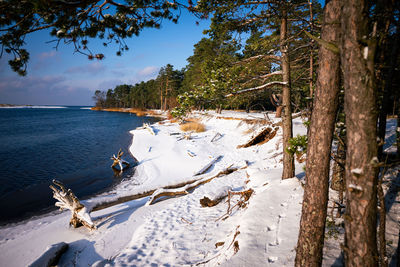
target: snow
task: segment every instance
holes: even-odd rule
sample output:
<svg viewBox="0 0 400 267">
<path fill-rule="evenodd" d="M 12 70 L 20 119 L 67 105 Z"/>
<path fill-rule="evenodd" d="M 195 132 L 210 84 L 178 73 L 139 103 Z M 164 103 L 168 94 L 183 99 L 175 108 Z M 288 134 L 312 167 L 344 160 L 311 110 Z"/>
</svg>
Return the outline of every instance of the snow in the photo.
<svg viewBox="0 0 400 267">
<path fill-rule="evenodd" d="M 357 175 L 361 175 L 363 171 L 361 168 L 354 168 L 356 169 L 352 169 L 351 172 L 353 174 Z"/>
<path fill-rule="evenodd" d="M 351 184 L 350 183 L 349 188 L 359 191 L 363 191 L 363 188 L 361 186 L 353 184 Z"/>
<path fill-rule="evenodd" d="M 304 165 L 296 163 L 296 178 L 281 180 L 282 166 L 282 133 L 281 128 L 275 137 L 263 145 L 237 149 L 238 145 L 246 143 L 263 125 L 243 123 L 240 119 L 265 119 L 266 113 L 228 112 L 218 114 L 211 112 L 193 114 L 207 127 L 205 132 L 192 134 L 190 140 L 180 138 L 182 134 L 177 124 L 165 121 L 151 125 L 154 135 L 144 128 L 132 129 L 133 141 L 129 151 L 139 160 L 134 177 L 122 182 L 111 191 L 82 202 L 88 211 L 97 204 L 122 197 L 181 183 L 211 177 L 229 166 L 240 168 L 230 174 L 217 177 L 192 190 L 185 195 L 146 205 L 150 197 L 141 198 L 90 213 L 91 218 L 97 229 L 92 231 L 82 227 L 75 229 L 69 227 L 70 212 L 56 212 L 0 228 L 0 263 L 6 266 L 27 266 L 40 257 L 51 245 L 64 242 L 70 246 L 60 259 L 59 266 L 180 266 L 185 265 L 216 266 L 292 266 L 294 262 L 303 193 Z M 201 207 L 199 200 L 205 196 L 213 199 L 229 191 L 239 192 L 250 188 L 254 190 L 249 200 L 240 205 L 240 195 L 232 195 L 229 213 L 227 198 L 214 207 Z M 335 249 L 339 247 L 338 242 L 326 242 L 333 246 L 323 264 L 334 262 L 340 256 Z M 294 135 L 307 133 L 302 121 L 299 117 L 294 122 Z M 203 175 L 193 176 L 198 171 L 204 169 L 210 165 Z M 216 133 L 220 133 L 222 137 L 211 142 Z M 279 121 L 272 115 L 268 115 L 273 123 Z"/>
</svg>

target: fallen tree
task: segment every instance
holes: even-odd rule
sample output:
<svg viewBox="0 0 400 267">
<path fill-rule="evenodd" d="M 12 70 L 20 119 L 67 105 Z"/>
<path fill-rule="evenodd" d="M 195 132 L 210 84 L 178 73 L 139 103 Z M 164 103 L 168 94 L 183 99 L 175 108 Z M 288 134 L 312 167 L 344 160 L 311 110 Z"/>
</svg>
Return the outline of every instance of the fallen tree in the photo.
<svg viewBox="0 0 400 267">
<path fill-rule="evenodd" d="M 71 211 L 72 217 L 69 224 L 76 228 L 82 225 L 92 230 L 97 228 L 94 224 L 90 215 L 91 212 L 100 210 L 123 203 L 134 200 L 146 197 L 151 196 L 146 205 L 150 205 L 153 204 L 162 197 L 173 197 L 181 195 L 185 195 L 191 192 L 200 185 L 207 183 L 216 178 L 247 167 L 247 161 L 242 166 L 236 167 L 229 166 L 213 174 L 201 176 L 197 179 L 193 179 L 189 181 L 173 185 L 166 186 L 158 189 L 153 189 L 126 196 L 115 196 L 106 197 L 98 201 L 81 203 L 71 190 L 66 188 L 62 183 L 56 180 L 53 180 L 54 185 L 50 185 L 50 187 L 53 191 L 53 197 L 59 201 L 54 204 L 62 210 L 67 209 Z M 212 162 L 216 162 L 214 158 Z"/>
<path fill-rule="evenodd" d="M 273 129 L 271 127 L 267 127 L 246 143 L 242 145 L 237 146 L 237 148 L 244 148 L 249 147 L 255 145 L 260 145 L 265 143 L 274 138 L 278 130 L 278 126 Z"/>
<path fill-rule="evenodd" d="M 188 194 L 192 191 L 199 186 L 209 182 L 214 179 L 221 176 L 226 175 L 227 175 L 240 169 L 244 169 L 248 166 L 246 161 L 245 166 L 237 167 L 232 167 L 232 165 L 225 168 L 217 173 L 217 174 L 210 177 L 205 177 L 194 182 L 186 185 L 182 187 L 171 189 L 161 188 L 155 191 L 149 199 L 146 205 L 150 205 L 155 203 L 156 201 L 162 197 L 175 197 L 180 195 L 184 195 Z"/>
</svg>

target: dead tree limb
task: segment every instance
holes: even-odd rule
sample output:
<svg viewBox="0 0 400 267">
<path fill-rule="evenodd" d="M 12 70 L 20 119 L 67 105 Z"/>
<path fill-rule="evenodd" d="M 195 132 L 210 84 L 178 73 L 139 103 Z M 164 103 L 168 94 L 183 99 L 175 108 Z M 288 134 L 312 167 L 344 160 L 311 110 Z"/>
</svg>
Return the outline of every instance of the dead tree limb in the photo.
<svg viewBox="0 0 400 267">
<path fill-rule="evenodd" d="M 153 129 L 150 125 L 151 124 L 145 123 L 144 122 L 143 128 L 148 130 L 152 135 L 155 135 L 155 133 Z"/>
<path fill-rule="evenodd" d="M 121 148 L 118 152 L 117 156 L 113 155 L 111 158 L 112 161 L 113 159 L 113 164 L 110 166 L 113 168 L 115 168 L 116 165 L 118 165 L 120 166 L 120 170 L 123 171 L 123 164 L 127 166 L 128 167 L 131 165 L 126 161 L 121 158 L 124 153 Z"/>
<path fill-rule="evenodd" d="M 217 132 L 213 138 L 212 138 L 210 142 L 213 142 L 219 140 L 221 137 L 222 139 L 222 134 L 218 132 Z"/>
<path fill-rule="evenodd" d="M 263 144 L 274 138 L 278 130 L 278 126 L 274 129 L 270 128 L 272 127 L 267 127 L 254 137 L 246 143 L 242 145 L 237 146 L 237 148 L 243 148 L 250 147 L 250 146 Z"/>
<path fill-rule="evenodd" d="M 254 192 L 254 190 L 250 188 L 250 189 L 242 191 L 229 191 L 228 194 L 228 206 L 227 213 L 228 215 L 232 213 L 233 209 L 237 206 L 241 207 L 245 207 L 247 205 L 247 201 L 249 200 L 251 196 Z M 236 195 L 238 195 L 240 196 L 240 200 L 233 206 L 231 208 L 231 204 L 230 202 L 232 197 Z"/>
<path fill-rule="evenodd" d="M 200 199 L 200 205 L 203 207 L 211 207 L 215 206 L 220 203 L 223 199 L 227 197 L 229 192 L 232 188 L 229 186 L 225 186 L 223 187 L 218 189 L 218 191 L 214 192 L 207 192 L 207 193 L 204 197 Z"/>
<path fill-rule="evenodd" d="M 67 190 L 63 184 L 57 180 L 53 180 L 54 185 L 50 185 L 50 187 L 53 191 L 53 197 L 59 201 L 54 204 L 61 209 L 59 210 L 67 209 L 71 211 L 72 217 L 70 221 L 70 225 L 72 225 L 76 228 L 82 225 L 86 226 L 90 229 L 96 229 L 96 228 L 89 214 L 89 212 L 84 205 L 82 205 L 78 199 L 70 189 Z M 55 186 L 59 187 L 58 190 Z"/>
<path fill-rule="evenodd" d="M 220 155 L 217 157 L 213 158 L 210 162 L 197 172 L 193 175 L 196 176 L 203 174 L 209 170 L 214 163 L 221 159 L 224 156 Z"/>
<path fill-rule="evenodd" d="M 217 174 L 210 177 L 205 177 L 196 181 L 193 183 L 184 186 L 179 188 L 171 189 L 167 189 L 163 188 L 156 190 L 146 203 L 146 205 L 150 205 L 154 204 L 157 200 L 158 199 L 162 197 L 173 197 L 181 195 L 185 195 L 197 188 L 199 186 L 207 183 L 214 179 L 219 177 L 222 176 L 227 175 L 238 170 L 246 168 L 248 163 L 246 162 L 244 166 L 240 167 L 232 167 L 232 165 L 229 166 L 217 173 Z"/>
<path fill-rule="evenodd" d="M 99 200 L 92 201 L 85 201 L 85 206 L 81 203 L 71 190 L 66 188 L 60 181 L 53 180 L 54 185 L 50 185 L 50 187 L 53 191 L 53 197 L 59 201 L 54 204 L 62 210 L 67 209 L 71 211 L 72 217 L 69 224 L 72 225 L 76 228 L 82 225 L 90 229 L 96 229 L 91 217 L 90 213 L 133 200 L 140 199 L 151 195 L 151 201 L 148 201 L 148 205 L 154 203 L 154 201 L 164 196 L 168 197 L 175 196 L 184 195 L 195 189 L 197 187 L 223 175 L 227 175 L 237 170 L 246 168 L 248 164 L 246 161 L 243 167 L 232 167 L 232 165 L 220 171 L 216 174 L 209 177 L 203 177 L 174 185 L 166 186 L 159 189 L 154 189 L 132 195 L 111 197 L 98 201 Z"/>
</svg>

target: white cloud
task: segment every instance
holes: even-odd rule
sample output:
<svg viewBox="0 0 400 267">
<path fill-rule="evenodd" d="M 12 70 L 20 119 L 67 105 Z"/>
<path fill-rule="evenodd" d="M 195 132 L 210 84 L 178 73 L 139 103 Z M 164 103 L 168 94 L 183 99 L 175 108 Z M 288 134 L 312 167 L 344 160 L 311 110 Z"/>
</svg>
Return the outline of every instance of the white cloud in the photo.
<svg viewBox="0 0 400 267">
<path fill-rule="evenodd" d="M 160 68 L 155 66 L 148 66 L 138 71 L 137 74 L 138 78 L 143 77 L 143 79 L 147 79 L 152 78 L 156 76 Z"/>
</svg>

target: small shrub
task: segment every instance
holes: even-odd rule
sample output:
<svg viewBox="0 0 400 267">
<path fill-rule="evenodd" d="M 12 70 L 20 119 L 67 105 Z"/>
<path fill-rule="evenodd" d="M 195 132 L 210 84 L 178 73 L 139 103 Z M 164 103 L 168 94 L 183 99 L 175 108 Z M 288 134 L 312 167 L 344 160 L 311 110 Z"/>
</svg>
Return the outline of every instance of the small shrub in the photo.
<svg viewBox="0 0 400 267">
<path fill-rule="evenodd" d="M 290 139 L 289 142 L 289 146 L 287 149 L 288 152 L 293 155 L 295 154 L 299 156 L 300 156 L 304 153 L 306 153 L 308 142 L 307 135 L 297 135 L 297 136 Z"/>
<path fill-rule="evenodd" d="M 205 129 L 205 125 L 201 123 L 195 122 L 187 122 L 189 123 L 182 124 L 180 127 L 181 130 L 186 132 L 190 131 L 199 132 L 203 132 L 207 129 Z"/>
</svg>

